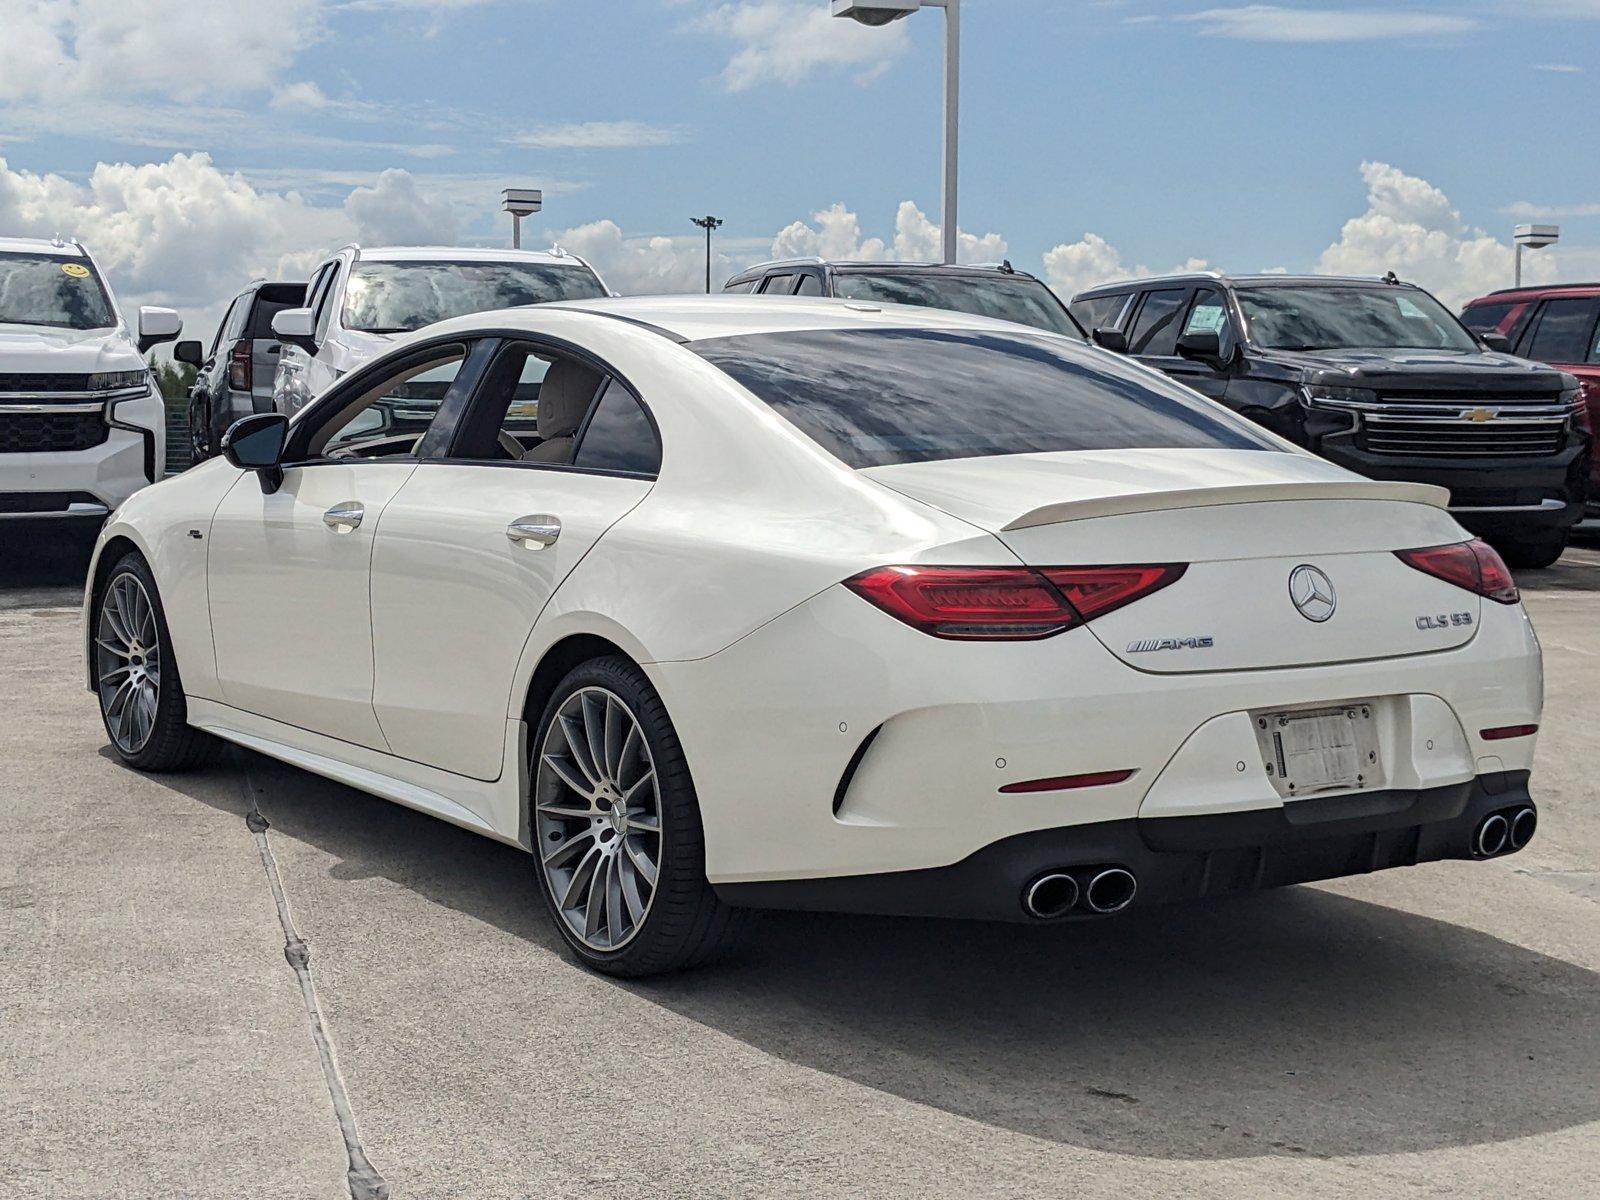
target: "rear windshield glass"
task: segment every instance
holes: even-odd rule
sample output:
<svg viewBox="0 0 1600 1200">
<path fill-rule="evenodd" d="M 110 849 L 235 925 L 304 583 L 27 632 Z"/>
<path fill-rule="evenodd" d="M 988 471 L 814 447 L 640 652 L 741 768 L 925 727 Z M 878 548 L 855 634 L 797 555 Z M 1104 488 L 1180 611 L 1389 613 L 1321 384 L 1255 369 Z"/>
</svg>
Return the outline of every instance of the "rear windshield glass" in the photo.
<svg viewBox="0 0 1600 1200">
<path fill-rule="evenodd" d="M 444 319 L 479 312 L 555 301 L 600 297 L 606 294 L 594 273 L 582 264 L 563 265 L 537 262 L 420 261 L 416 262 L 362 262 L 355 267 L 347 287 L 343 323 L 346 329 L 369 332 L 407 332 Z"/>
<path fill-rule="evenodd" d="M 834 288 L 836 297 L 953 310 L 1015 322 L 1081 338 L 1083 335 L 1065 308 L 1045 284 L 1036 279 L 1015 276 L 948 274 L 885 270 L 861 271 L 844 269 L 836 274 Z"/>
<path fill-rule="evenodd" d="M 84 330 L 110 327 L 117 323 L 110 302 L 92 266 L 81 256 L 61 256 L 45 254 L 0 254 L 0 324 L 44 326 Z"/>
<path fill-rule="evenodd" d="M 276 340 L 271 323 L 276 313 L 288 308 L 300 307 L 306 304 L 304 284 L 269 284 L 261 287 L 258 291 L 248 330 L 245 336 L 258 339 Z"/>
<path fill-rule="evenodd" d="M 1248 324 L 1250 341 L 1264 348 L 1290 350 L 1397 348 L 1477 350 L 1477 344 L 1452 314 L 1426 293 L 1410 288 L 1383 286 L 1275 286 L 1237 290 L 1237 296 Z"/>
<path fill-rule="evenodd" d="M 1127 364 L 1049 335 L 916 329 L 802 331 L 708 339 L 689 346 L 772 407 L 836 457 L 852 467 L 1039 452 L 1133 448 L 1276 449 L 1248 423 L 1190 391 Z"/>
</svg>

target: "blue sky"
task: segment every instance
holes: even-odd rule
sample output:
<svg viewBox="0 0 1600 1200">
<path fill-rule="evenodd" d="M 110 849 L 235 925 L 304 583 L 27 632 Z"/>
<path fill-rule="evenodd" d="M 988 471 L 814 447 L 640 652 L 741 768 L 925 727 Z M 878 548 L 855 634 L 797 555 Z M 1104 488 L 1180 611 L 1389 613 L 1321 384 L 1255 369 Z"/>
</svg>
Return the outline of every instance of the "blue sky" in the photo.
<svg viewBox="0 0 1600 1200">
<path fill-rule="evenodd" d="M 0 232 L 33 232 L 41 221 L 75 221 L 124 266 L 136 290 L 202 306 L 232 271 L 292 269 L 353 230 L 482 242 L 505 236 L 494 206 L 503 184 L 545 185 L 548 210 L 533 232 L 576 241 L 631 291 L 692 278 L 695 213 L 723 215 L 724 267 L 767 255 L 780 229 L 807 220 L 783 245 L 856 249 L 875 236 L 893 253 L 898 208 L 907 200 L 938 221 L 940 14 L 931 11 L 879 31 L 823 19 L 827 0 L 702 3 L 691 0 L 262 0 L 240 7 L 162 0 L 7 0 L 7 36 L 0 50 Z M 1124 0 L 964 0 L 962 226 L 1023 265 L 1072 288 L 1099 274 L 1201 261 L 1234 269 L 1395 267 L 1452 294 L 1502 281 L 1510 225 L 1535 213 L 1564 226 L 1563 247 L 1530 265 L 1534 274 L 1600 273 L 1600 109 L 1591 98 L 1600 66 L 1600 0 L 1231 5 Z M 902 216 L 903 251 L 927 245 L 930 229 Z M 829 231 L 810 216 L 840 204 Z"/>
</svg>

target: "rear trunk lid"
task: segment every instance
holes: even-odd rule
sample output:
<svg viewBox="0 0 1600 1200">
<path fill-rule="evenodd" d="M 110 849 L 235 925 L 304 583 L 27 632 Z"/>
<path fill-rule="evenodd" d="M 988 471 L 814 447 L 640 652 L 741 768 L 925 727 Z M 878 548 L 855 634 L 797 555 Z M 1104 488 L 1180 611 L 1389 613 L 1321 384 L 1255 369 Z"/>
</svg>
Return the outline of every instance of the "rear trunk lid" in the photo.
<svg viewBox="0 0 1600 1200">
<path fill-rule="evenodd" d="M 1422 485 L 1366 480 L 1309 455 L 1239 450 L 1120 450 L 1021 455 L 886 466 L 861 472 L 883 485 L 989 530 L 1022 562 L 1043 568 L 1168 562 L 1188 564 L 1178 582 L 1095 619 L 1088 627 L 1112 653 L 1139 670 L 1166 673 L 1276 668 L 1369 660 L 1450 649 L 1471 640 L 1479 616 L 1480 597 L 1404 565 L 1393 551 L 1465 540 L 1467 536 L 1445 511 L 1446 491 Z"/>
</svg>

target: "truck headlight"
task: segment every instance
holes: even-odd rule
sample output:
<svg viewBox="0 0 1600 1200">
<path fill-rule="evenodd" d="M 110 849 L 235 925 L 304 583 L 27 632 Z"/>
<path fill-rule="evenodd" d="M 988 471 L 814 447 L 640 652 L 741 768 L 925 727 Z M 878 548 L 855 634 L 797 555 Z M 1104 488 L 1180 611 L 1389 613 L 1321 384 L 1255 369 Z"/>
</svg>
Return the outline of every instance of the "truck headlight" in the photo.
<svg viewBox="0 0 1600 1200">
<path fill-rule="evenodd" d="M 92 391 L 120 391 L 146 387 L 149 381 L 149 372 L 142 370 L 94 373 L 88 376 L 88 389 Z"/>
<path fill-rule="evenodd" d="M 1307 385 L 1301 390 L 1308 407 L 1349 410 L 1379 404 L 1377 393 L 1371 389 L 1325 385 Z"/>
</svg>

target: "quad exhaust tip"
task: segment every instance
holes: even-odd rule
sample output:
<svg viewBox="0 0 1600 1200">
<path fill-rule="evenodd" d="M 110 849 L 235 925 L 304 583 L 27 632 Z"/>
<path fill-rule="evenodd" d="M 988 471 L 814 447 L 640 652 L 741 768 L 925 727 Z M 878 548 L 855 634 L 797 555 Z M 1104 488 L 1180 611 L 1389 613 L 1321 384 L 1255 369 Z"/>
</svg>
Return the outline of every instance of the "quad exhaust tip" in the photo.
<svg viewBox="0 0 1600 1200">
<path fill-rule="evenodd" d="M 1512 817 L 1509 825 L 1508 842 L 1511 849 L 1519 850 L 1531 840 L 1537 827 L 1537 814 L 1535 809 L 1530 806 L 1519 809 Z"/>
<path fill-rule="evenodd" d="M 1511 830 L 1510 822 L 1501 813 L 1492 813 L 1481 822 L 1473 838 L 1472 849 L 1477 856 L 1487 858 L 1501 853 L 1507 846 Z"/>
<path fill-rule="evenodd" d="M 1034 880 L 1025 891 L 1023 898 L 1023 908 L 1031 916 L 1044 921 L 1065 915 L 1077 904 L 1079 897 L 1079 885 L 1072 875 L 1061 872 L 1049 872 Z"/>
<path fill-rule="evenodd" d="M 1085 902 L 1092 911 L 1102 914 L 1116 913 L 1127 907 L 1137 894 L 1137 879 L 1131 872 L 1119 867 L 1111 867 L 1103 870 L 1094 875 L 1084 890 Z"/>
</svg>

